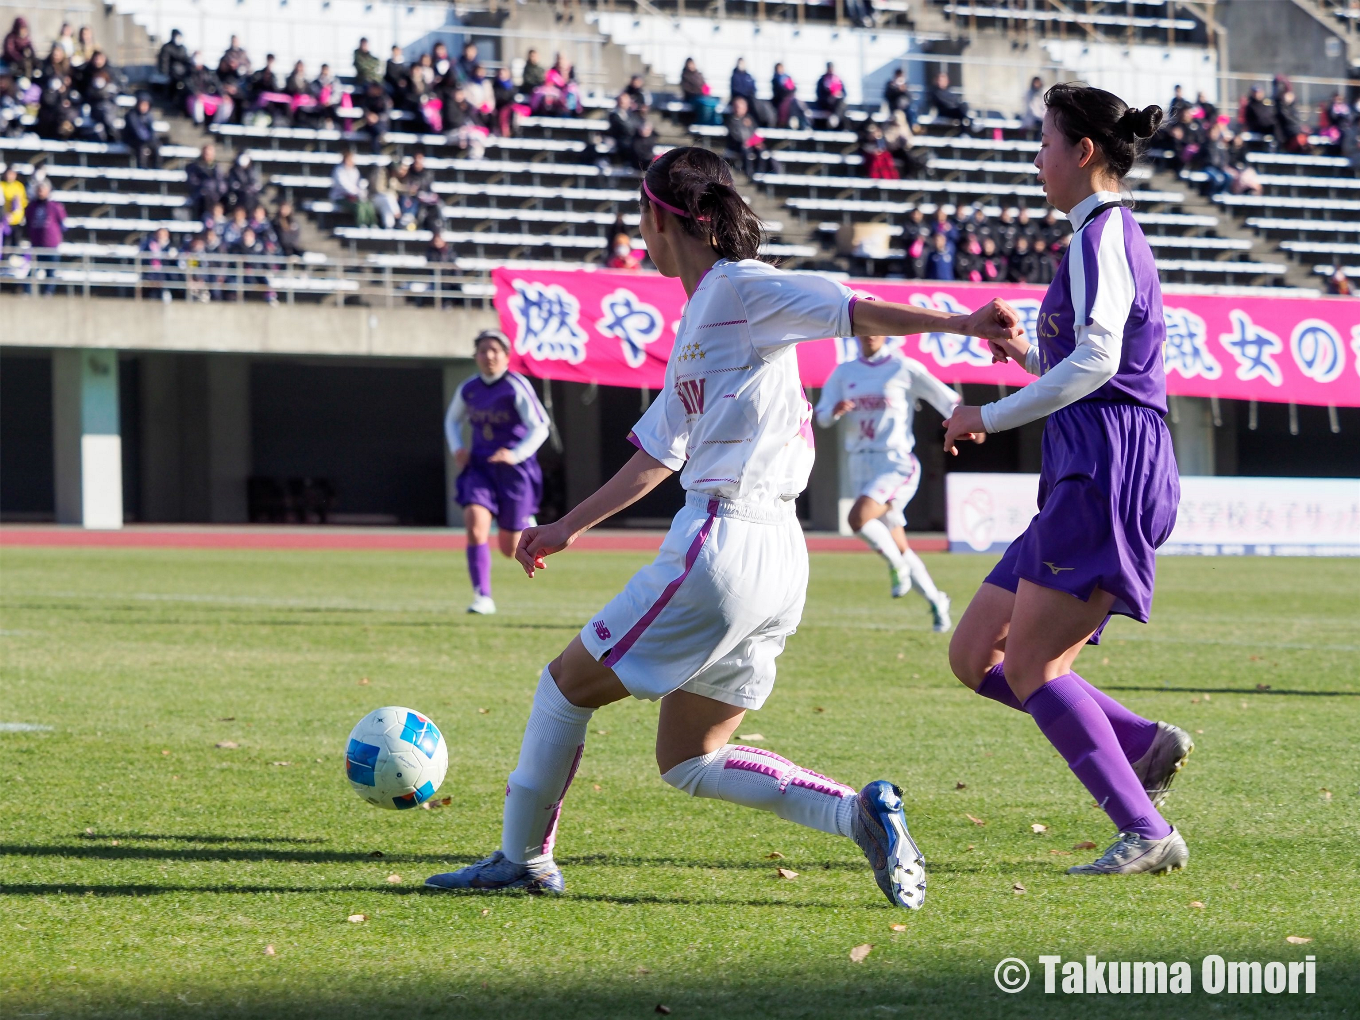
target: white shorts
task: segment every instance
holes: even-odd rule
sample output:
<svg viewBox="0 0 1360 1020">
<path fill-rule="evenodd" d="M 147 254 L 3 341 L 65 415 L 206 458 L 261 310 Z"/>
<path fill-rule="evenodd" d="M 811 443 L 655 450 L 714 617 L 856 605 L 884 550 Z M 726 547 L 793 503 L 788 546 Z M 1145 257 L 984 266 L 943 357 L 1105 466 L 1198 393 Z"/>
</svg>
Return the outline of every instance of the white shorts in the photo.
<svg viewBox="0 0 1360 1020">
<path fill-rule="evenodd" d="M 848 458 L 852 486 L 857 496 L 864 496 L 890 507 L 892 513 L 901 518 L 907 505 L 917 492 L 921 474 L 919 461 L 914 454 L 907 454 L 905 463 L 901 457 L 879 452 L 852 453 Z"/>
<path fill-rule="evenodd" d="M 634 697 L 656 701 L 679 688 L 748 710 L 760 708 L 773 688 L 776 658 L 801 620 L 808 577 L 807 549 L 792 501 L 769 505 L 736 504 L 690 492 L 684 509 L 676 516 L 655 561 L 634 574 L 622 592 L 596 613 L 580 632 L 585 649 L 611 668 Z"/>
</svg>

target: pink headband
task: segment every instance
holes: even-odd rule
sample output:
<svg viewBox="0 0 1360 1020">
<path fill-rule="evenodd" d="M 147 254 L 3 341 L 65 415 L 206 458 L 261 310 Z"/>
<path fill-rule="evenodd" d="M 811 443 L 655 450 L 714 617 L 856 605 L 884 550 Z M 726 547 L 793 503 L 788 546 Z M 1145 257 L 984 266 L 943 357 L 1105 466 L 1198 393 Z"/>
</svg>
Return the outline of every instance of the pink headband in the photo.
<svg viewBox="0 0 1360 1020">
<path fill-rule="evenodd" d="M 646 182 L 645 176 L 642 183 L 642 189 L 650 201 L 672 214 L 682 218 L 689 218 L 689 214 L 684 210 L 661 200 L 654 194 Z"/>
</svg>

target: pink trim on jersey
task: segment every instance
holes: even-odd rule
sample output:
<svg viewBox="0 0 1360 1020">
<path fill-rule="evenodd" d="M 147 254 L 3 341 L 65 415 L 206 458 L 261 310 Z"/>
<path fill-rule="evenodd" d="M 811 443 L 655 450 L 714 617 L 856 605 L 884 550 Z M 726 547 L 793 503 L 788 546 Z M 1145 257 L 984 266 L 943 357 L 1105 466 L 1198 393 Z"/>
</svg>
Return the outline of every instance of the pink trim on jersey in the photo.
<svg viewBox="0 0 1360 1020">
<path fill-rule="evenodd" d="M 680 576 L 668 584 L 657 600 L 623 637 L 603 658 L 602 663 L 611 668 L 625 655 L 657 617 L 673 597 L 691 570 L 698 557 L 715 521 L 719 502 L 715 499 L 709 501 L 707 506 L 708 516 L 696 535 L 686 554 L 684 570 Z"/>
<path fill-rule="evenodd" d="M 550 855 L 554 847 L 558 822 L 560 815 L 562 804 L 578 770 L 584 751 L 584 743 L 578 747 L 561 795 L 551 808 L 551 814 L 540 853 Z"/>
</svg>

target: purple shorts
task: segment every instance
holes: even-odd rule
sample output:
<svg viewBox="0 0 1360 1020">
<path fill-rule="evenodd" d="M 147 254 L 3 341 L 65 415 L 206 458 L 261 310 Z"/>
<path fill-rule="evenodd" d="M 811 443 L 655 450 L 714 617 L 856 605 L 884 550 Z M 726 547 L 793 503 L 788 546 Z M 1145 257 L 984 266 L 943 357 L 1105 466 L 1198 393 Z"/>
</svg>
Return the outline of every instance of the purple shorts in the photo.
<svg viewBox="0 0 1360 1020">
<path fill-rule="evenodd" d="M 490 463 L 482 458 L 473 457 L 456 479 L 456 499 L 461 506 L 478 505 L 490 511 L 503 531 L 520 531 L 529 526 L 533 517 L 538 513 L 542 492 L 542 473 L 535 456 L 518 464 Z"/>
<path fill-rule="evenodd" d="M 1052 414 L 1044 429 L 1038 511 L 1023 534 L 1008 547 L 985 581 L 1014 593 L 1019 578 L 1087 600 L 1097 587 L 1116 596 L 1111 611 L 1145 623 L 1149 618 L 1155 579 L 1155 550 L 1170 537 L 1179 504 L 1179 477 L 1170 434 L 1158 413 L 1143 406 L 1083 400 Z"/>
</svg>

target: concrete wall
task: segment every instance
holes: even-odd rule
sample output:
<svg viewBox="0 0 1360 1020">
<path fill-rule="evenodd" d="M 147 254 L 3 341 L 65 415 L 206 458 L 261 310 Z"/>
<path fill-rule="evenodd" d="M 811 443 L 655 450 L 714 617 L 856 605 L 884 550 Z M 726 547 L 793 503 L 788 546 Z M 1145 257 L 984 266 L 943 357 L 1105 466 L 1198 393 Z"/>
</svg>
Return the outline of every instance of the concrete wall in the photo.
<svg viewBox="0 0 1360 1020">
<path fill-rule="evenodd" d="M 1270 75 L 1346 78 L 1347 72 L 1346 48 L 1338 33 L 1310 14 L 1292 0 L 1219 0 L 1214 9 L 1216 19 L 1227 29 L 1225 70 L 1240 73 L 1261 73 L 1260 83 L 1269 91 Z M 1229 83 L 1229 94 L 1224 100 L 1232 102 L 1251 87 L 1252 82 Z M 1296 88 L 1301 103 L 1306 100 L 1314 104 L 1326 97 L 1320 92 L 1312 96 L 1300 86 Z"/>
</svg>

